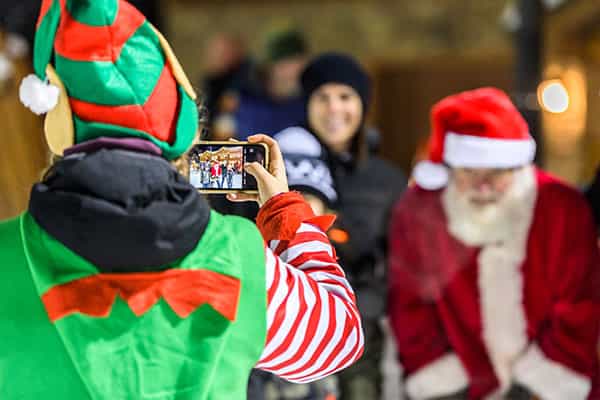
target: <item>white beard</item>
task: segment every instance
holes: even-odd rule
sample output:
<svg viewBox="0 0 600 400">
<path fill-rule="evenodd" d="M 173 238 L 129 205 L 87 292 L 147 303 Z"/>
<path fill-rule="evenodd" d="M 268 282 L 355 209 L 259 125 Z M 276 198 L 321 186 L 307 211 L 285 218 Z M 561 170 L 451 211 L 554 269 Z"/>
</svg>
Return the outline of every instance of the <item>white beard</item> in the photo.
<svg viewBox="0 0 600 400">
<path fill-rule="evenodd" d="M 513 366 L 516 361 L 525 351 L 527 344 L 527 319 L 523 304 L 523 280 L 521 266 L 526 258 L 528 236 L 534 213 L 537 196 L 537 188 L 534 170 L 530 165 L 516 172 L 511 187 L 497 203 L 483 207 L 472 206 L 466 196 L 459 194 L 451 181 L 441 198 L 448 221 L 448 228 L 452 236 L 469 246 L 482 246 L 478 258 L 478 283 L 482 324 L 482 336 L 489 356 L 500 384 L 499 393 L 503 392 L 510 386 Z"/>
<path fill-rule="evenodd" d="M 529 226 L 523 228 L 522 224 L 530 224 L 530 219 L 526 218 L 530 213 L 536 199 L 536 183 L 534 171 L 530 165 L 515 172 L 514 180 L 506 193 L 495 203 L 483 206 L 473 205 L 466 196 L 459 193 L 454 182 L 450 181 L 442 196 L 442 202 L 448 221 L 448 228 L 451 235 L 465 244 L 471 246 L 480 246 L 508 241 L 514 238 L 516 232 L 521 232 Z"/>
</svg>

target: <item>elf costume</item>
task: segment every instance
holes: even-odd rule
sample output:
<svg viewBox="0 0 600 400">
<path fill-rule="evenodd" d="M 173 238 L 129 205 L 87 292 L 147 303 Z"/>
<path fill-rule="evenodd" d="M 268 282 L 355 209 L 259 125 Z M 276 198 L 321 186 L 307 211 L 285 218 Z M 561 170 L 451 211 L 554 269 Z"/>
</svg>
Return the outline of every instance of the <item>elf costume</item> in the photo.
<svg viewBox="0 0 600 400">
<path fill-rule="evenodd" d="M 441 101 L 433 109 L 429 160 L 417 166 L 414 177 L 417 183 L 396 206 L 392 222 L 390 248 L 390 297 L 388 306 L 403 365 L 407 374 L 406 387 L 411 399 L 433 399 L 468 389 L 468 399 L 504 399 L 507 392 L 527 392 L 542 400 L 574 400 L 597 399 L 598 369 L 597 348 L 600 318 L 600 272 L 593 219 L 584 199 L 577 191 L 530 165 L 536 149 L 525 122 L 505 94 L 496 89 L 487 88 L 455 95 Z M 499 202 L 506 211 L 493 232 L 465 222 L 469 217 L 461 207 L 461 196 L 449 174 L 446 166 L 470 168 L 515 168 L 513 183 Z"/>
<path fill-rule="evenodd" d="M 288 193 L 274 197 L 262 207 L 257 227 L 247 221 L 214 213 L 194 189 L 167 161 L 185 154 L 194 139 L 198 122 L 193 90 L 166 41 L 136 9 L 123 0 L 43 0 L 35 43 L 34 63 L 36 75 L 25 78 L 20 91 L 22 101 L 36 113 L 45 113 L 45 135 L 53 153 L 63 156 L 33 188 L 28 211 L 14 219 L 0 223 L 0 262 L 5 276 L 0 282 L 0 399 L 244 399 L 250 369 L 257 366 L 299 383 L 331 374 L 355 361 L 362 352 L 362 333 L 353 295 L 324 232 L 331 223 L 331 217 L 316 218 L 298 194 Z"/>
</svg>

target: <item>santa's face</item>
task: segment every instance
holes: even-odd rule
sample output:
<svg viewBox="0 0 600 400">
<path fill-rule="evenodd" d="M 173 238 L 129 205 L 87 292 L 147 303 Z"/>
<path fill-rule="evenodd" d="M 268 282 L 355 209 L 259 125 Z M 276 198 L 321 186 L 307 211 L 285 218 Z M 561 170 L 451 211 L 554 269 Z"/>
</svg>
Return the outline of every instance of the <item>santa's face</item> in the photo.
<svg viewBox="0 0 600 400">
<path fill-rule="evenodd" d="M 475 207 L 485 207 L 498 203 L 508 191 L 513 183 L 515 169 L 482 169 L 460 168 L 454 168 L 452 171 L 452 178 L 457 192 Z"/>
<path fill-rule="evenodd" d="M 363 113 L 362 102 L 357 92 L 351 87 L 347 85 L 334 83 L 329 83 L 321 86 L 311 95 L 308 104 L 308 117 L 310 125 L 317 135 L 326 146 L 336 152 L 341 152 L 348 151 L 353 137 L 357 133 L 362 121 Z"/>
<path fill-rule="evenodd" d="M 523 228 L 523 224 L 529 225 L 529 218 L 526 217 L 535 204 L 536 192 L 535 176 L 532 167 L 525 167 L 514 171 L 500 170 L 461 171 L 455 170 L 449 183 L 442 196 L 442 201 L 448 220 L 449 230 L 454 237 L 469 245 L 482 245 L 509 240 L 514 237 L 516 231 Z"/>
</svg>

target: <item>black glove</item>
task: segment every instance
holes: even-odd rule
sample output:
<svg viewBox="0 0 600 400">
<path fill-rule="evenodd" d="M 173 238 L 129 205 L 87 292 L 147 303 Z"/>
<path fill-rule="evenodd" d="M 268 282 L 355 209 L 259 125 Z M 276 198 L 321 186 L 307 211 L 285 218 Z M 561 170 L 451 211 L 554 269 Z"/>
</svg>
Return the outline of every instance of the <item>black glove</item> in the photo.
<svg viewBox="0 0 600 400">
<path fill-rule="evenodd" d="M 451 394 L 426 399 L 428 400 L 468 400 L 468 389 L 465 389 L 458 392 Z"/>
<path fill-rule="evenodd" d="M 526 387 L 518 383 L 513 383 L 510 388 L 509 391 L 505 394 L 504 398 L 507 400 L 530 400 L 534 399 L 534 394 L 529 391 Z"/>
</svg>

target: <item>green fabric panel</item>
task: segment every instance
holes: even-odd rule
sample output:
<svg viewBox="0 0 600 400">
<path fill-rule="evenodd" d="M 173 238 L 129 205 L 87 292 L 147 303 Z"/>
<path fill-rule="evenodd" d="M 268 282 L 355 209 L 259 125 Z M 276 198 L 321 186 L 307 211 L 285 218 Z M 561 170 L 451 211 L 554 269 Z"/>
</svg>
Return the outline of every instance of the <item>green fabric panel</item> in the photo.
<svg viewBox="0 0 600 400">
<path fill-rule="evenodd" d="M 118 0 L 67 0 L 67 8 L 72 17 L 79 22 L 85 24 L 92 26 L 105 26 L 112 25 L 118 13 Z"/>
<path fill-rule="evenodd" d="M 102 137 L 113 137 L 117 138 L 134 137 L 148 140 L 159 146 L 162 145 L 162 142 L 143 131 L 135 129 L 109 124 L 98 122 L 91 122 L 85 121 L 73 115 L 73 119 L 75 128 L 75 139 L 76 143 L 80 143 Z"/>
<path fill-rule="evenodd" d="M 42 80 L 46 79 L 46 67 L 50 62 L 52 57 L 56 33 L 60 19 L 60 7 L 59 0 L 54 0 L 50 8 L 37 29 L 34 40 L 33 61 L 34 70 L 37 76 Z"/>
<path fill-rule="evenodd" d="M 202 306 L 186 319 L 179 318 L 163 300 L 140 317 L 135 316 L 129 308 L 120 298 L 116 300 L 109 318 L 92 318 L 77 314 L 66 317 L 55 323 L 71 356 L 94 398 L 103 399 L 166 399 L 191 400 L 207 398 L 207 383 L 212 381 L 215 370 L 215 361 L 220 358 L 228 336 L 230 323 L 208 305 Z"/>
<path fill-rule="evenodd" d="M 127 80 L 120 72 L 112 62 L 92 62 L 74 61 L 55 54 L 55 61 L 56 69 L 64 84 L 70 97 L 80 100 L 103 105 L 125 105 L 136 104 L 137 97 L 133 92 Z"/>
<path fill-rule="evenodd" d="M 133 137 L 145 139 L 150 141 L 159 147 L 163 152 L 163 157 L 170 160 L 176 158 L 186 152 L 189 148 L 195 136 L 198 124 L 198 114 L 195 102 L 189 97 L 181 87 L 179 89 L 181 102 L 179 115 L 176 130 L 176 139 L 173 145 L 159 140 L 144 131 L 105 123 L 85 121 L 73 115 L 75 130 L 75 142 L 80 143 L 100 137 L 114 137 L 118 138 Z"/>
<path fill-rule="evenodd" d="M 182 87 L 178 85 L 180 104 L 179 114 L 176 129 L 176 138 L 174 143 L 170 146 L 165 144 L 162 145 L 163 153 L 164 157 L 170 160 L 177 158 L 188 151 L 196 135 L 198 128 L 198 110 L 195 101 L 191 99 Z"/>
<path fill-rule="evenodd" d="M 23 248 L 21 237 L 21 217 L 0 223 L 0 263 L 4 274 L 0 282 L 0 399 L 31 400 L 63 400 L 68 399 L 91 400 L 89 395 L 68 355 L 55 327 L 49 320 L 33 283 Z"/>
<path fill-rule="evenodd" d="M 251 370 L 258 362 L 264 348 L 267 330 L 266 324 L 267 306 L 265 259 L 264 241 L 259 231 L 253 223 L 243 218 L 232 216 L 218 216 L 224 221 L 218 225 L 227 227 L 225 234 L 230 235 L 238 246 L 237 250 L 240 258 L 244 263 L 242 279 L 242 294 L 237 318 L 233 325 L 227 348 L 218 365 L 216 374 L 210 391 L 209 400 L 245 400 L 248 380 Z"/>
<path fill-rule="evenodd" d="M 137 98 L 136 104 L 144 104 L 153 92 L 165 65 L 165 59 L 159 39 L 148 21 L 145 21 L 138 29 L 128 40 L 122 50 L 119 58 L 116 63 L 117 68 L 129 82 Z"/>
<path fill-rule="evenodd" d="M 44 293 L 53 286 L 89 276 L 99 273 L 95 266 L 77 255 L 41 229 L 29 214 L 24 214 L 23 219 L 24 227 L 26 227 L 28 242 L 36 243 L 36 246 L 27 246 L 27 253 L 30 258 L 35 260 L 38 259 L 45 260 L 45 268 L 37 269 L 34 278 L 34 282 L 38 288 L 40 293 Z M 60 257 L 55 256 L 60 253 Z"/>
<path fill-rule="evenodd" d="M 2 237 L 4 227 L 0 224 L 0 254 L 4 257 L 9 253 L 8 265 L 20 265 L 21 278 L 28 287 L 26 292 L 19 286 L 13 290 L 14 297 L 0 302 L 0 310 L 12 310 L 18 323 L 13 330 L 0 330 L 0 344 L 8 333 L 10 340 L 21 342 L 1 350 L 12 352 L 11 368 L 0 368 L 0 393 L 18 394 L 7 398 L 38 400 L 42 391 L 47 399 L 104 399 L 213 400 L 244 400 L 249 372 L 263 350 L 266 334 L 266 290 L 263 241 L 257 229 L 251 222 L 235 217 L 224 217 L 212 211 L 208 226 L 196 249 L 180 262 L 178 268 L 202 268 L 241 277 L 242 291 L 236 320 L 232 323 L 205 304 L 185 319 L 180 319 L 162 299 L 140 318 L 136 317 L 122 300 L 117 299 L 108 318 L 93 318 L 77 314 L 58 320 L 53 330 L 41 305 L 39 288 L 34 289 L 33 281 L 40 282 L 51 274 L 41 272 L 64 263 L 83 268 L 86 275 L 89 264 L 73 259 L 74 255 L 42 230 L 28 214 L 23 217 L 23 241 Z M 40 385 L 15 385 L 13 364 L 19 364 L 17 370 L 28 371 Z M 29 350 L 51 339 L 52 346 L 45 345 L 39 355 L 44 358 L 44 363 L 32 357 Z M 30 343 L 32 337 L 22 332 L 40 332 L 41 342 Z M 14 304 L 27 304 L 28 300 L 36 307 L 35 313 Z M 5 278 L 0 285 L 10 286 L 14 280 Z M 48 367 L 40 371 L 39 365 Z M 10 388 L 1 382 L 9 382 Z M 0 356 L 0 367 L 4 361 Z M 6 292 L 0 291 L 1 298 Z"/>
<path fill-rule="evenodd" d="M 165 65 L 165 60 L 157 37 L 150 25 L 146 20 L 128 40 L 122 50 L 119 59 L 114 63 L 106 61 L 77 61 L 68 59 L 57 54 L 55 61 L 57 72 L 63 81 L 70 97 L 95 104 L 114 106 L 125 105 L 143 105 L 153 92 Z"/>
</svg>

